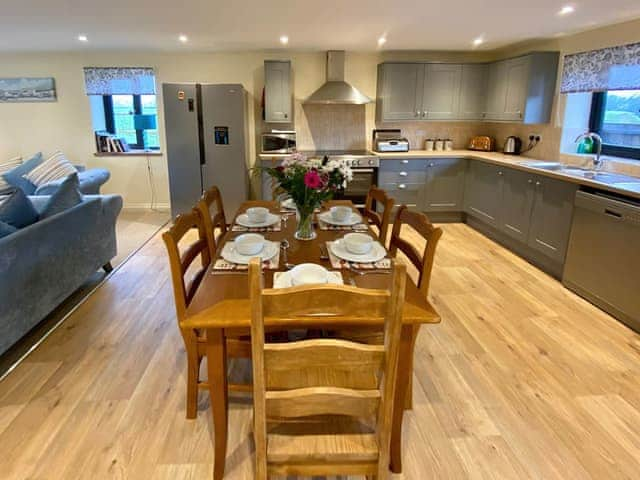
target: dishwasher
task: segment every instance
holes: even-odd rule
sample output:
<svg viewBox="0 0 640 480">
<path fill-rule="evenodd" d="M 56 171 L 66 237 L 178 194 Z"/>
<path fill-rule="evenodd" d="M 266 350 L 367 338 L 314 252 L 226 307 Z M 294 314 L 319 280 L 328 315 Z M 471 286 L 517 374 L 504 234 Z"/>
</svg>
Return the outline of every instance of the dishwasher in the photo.
<svg viewBox="0 0 640 480">
<path fill-rule="evenodd" d="M 626 324 L 636 331 L 640 332 L 640 202 L 595 190 L 590 191 L 580 190 L 576 194 L 573 221 L 564 269 L 563 278 L 564 285 Z"/>
</svg>

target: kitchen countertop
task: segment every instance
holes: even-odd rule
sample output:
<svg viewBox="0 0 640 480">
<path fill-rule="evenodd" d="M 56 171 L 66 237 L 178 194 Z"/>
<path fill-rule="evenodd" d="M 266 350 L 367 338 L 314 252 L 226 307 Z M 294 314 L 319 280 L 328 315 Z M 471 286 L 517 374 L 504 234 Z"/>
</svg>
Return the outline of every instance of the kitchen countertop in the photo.
<svg viewBox="0 0 640 480">
<path fill-rule="evenodd" d="M 498 152 L 487 152 L 466 150 L 438 151 L 412 150 L 408 152 L 373 152 L 383 161 L 387 159 L 414 159 L 437 158 L 463 158 L 482 161 L 496 165 L 508 167 L 570 182 L 616 193 L 640 200 L 640 178 L 611 172 L 602 171 L 597 173 L 606 173 L 620 177 L 619 182 L 637 184 L 632 187 L 628 188 L 597 180 L 578 176 L 559 171 L 549 170 L 523 165 L 522 162 L 536 162 L 541 163 L 546 161 L 518 155 L 508 155 Z"/>
</svg>

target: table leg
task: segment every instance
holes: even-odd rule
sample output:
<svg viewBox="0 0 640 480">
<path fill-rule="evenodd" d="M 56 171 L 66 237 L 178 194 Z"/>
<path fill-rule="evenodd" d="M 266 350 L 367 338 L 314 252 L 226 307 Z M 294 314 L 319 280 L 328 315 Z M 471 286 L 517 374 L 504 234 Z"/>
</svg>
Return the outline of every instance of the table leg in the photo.
<svg viewBox="0 0 640 480">
<path fill-rule="evenodd" d="M 224 475 L 227 445 L 228 421 L 228 400 L 226 343 L 223 329 L 207 329 L 207 358 L 208 380 L 214 430 L 214 480 L 222 480 Z"/>
<path fill-rule="evenodd" d="M 413 374 L 412 369 L 413 348 L 417 331 L 412 325 L 403 325 L 401 334 L 400 347 L 400 352 L 395 391 L 393 413 L 391 437 L 391 450 L 390 455 L 391 463 L 390 468 L 393 473 L 402 473 L 402 425 L 409 380 Z"/>
</svg>

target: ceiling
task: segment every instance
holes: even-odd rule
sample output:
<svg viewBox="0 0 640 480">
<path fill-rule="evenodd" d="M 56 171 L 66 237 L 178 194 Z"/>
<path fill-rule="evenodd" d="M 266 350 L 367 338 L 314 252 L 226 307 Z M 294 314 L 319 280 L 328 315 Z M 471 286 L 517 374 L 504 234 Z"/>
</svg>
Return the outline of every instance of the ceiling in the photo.
<svg viewBox="0 0 640 480">
<path fill-rule="evenodd" d="M 576 7 L 574 13 L 562 16 L 557 13 L 566 3 L 562 0 L 515 1 L 511 0 L 288 0 L 112 0 L 18 0 L 3 2 L 0 24 L 0 51 L 26 51 L 108 49 L 228 51 L 284 48 L 278 40 L 282 34 L 290 38 L 288 48 L 295 50 L 316 50 L 339 49 L 370 51 L 378 50 L 377 39 L 384 35 L 388 39 L 382 48 L 392 50 L 471 50 L 473 38 L 482 37 L 485 42 L 478 48 L 491 49 L 536 38 L 550 37 L 640 17 L 640 3 L 636 0 L 583 0 L 579 3 L 567 3 Z M 188 35 L 187 43 L 177 41 L 180 34 Z M 89 41 L 82 43 L 76 38 L 84 33 Z"/>
</svg>

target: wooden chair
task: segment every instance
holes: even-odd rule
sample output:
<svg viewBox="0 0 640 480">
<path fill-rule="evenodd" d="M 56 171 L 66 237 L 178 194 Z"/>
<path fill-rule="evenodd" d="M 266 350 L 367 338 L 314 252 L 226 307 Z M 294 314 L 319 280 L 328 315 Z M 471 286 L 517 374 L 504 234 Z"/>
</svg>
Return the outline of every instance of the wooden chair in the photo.
<svg viewBox="0 0 640 480">
<path fill-rule="evenodd" d="M 348 286 L 322 285 L 263 290 L 260 262 L 255 258 L 249 265 L 249 282 L 252 313 L 251 327 L 254 388 L 254 434 L 256 449 L 256 479 L 264 480 L 270 475 L 364 475 L 381 480 L 388 479 L 393 399 L 398 361 L 406 272 L 404 264 L 393 265 L 391 291 L 362 289 Z M 323 322 L 330 322 L 333 316 L 350 317 L 350 325 L 378 318 L 385 323 L 385 345 L 363 345 L 345 340 L 331 339 L 318 339 L 266 345 L 264 319 L 276 320 L 281 325 L 292 319 L 311 321 L 321 315 Z"/>
<path fill-rule="evenodd" d="M 217 240 L 226 233 L 227 229 L 226 217 L 225 215 L 221 193 L 218 187 L 214 186 L 204 192 L 196 207 L 199 211 L 203 220 L 209 246 L 212 256 L 217 249 Z M 217 228 L 219 231 L 218 236 L 214 233 Z"/>
<path fill-rule="evenodd" d="M 206 343 L 205 331 L 183 327 L 183 323 L 187 318 L 187 309 L 197 290 L 212 260 L 214 254 L 209 245 L 209 238 L 205 229 L 203 218 L 199 210 L 195 209 L 191 212 L 179 215 L 170 229 L 163 234 L 163 239 L 168 253 L 171 273 L 178 326 L 183 338 L 187 355 L 187 418 L 191 419 L 196 417 L 198 390 L 208 388 L 207 382 L 201 381 L 199 375 L 201 361 L 205 355 Z M 227 357 L 249 358 L 251 354 L 251 349 L 248 337 L 239 337 L 228 336 L 226 340 Z M 195 229 L 198 238 L 180 253 L 179 242 L 190 232 Z M 185 275 L 189 270 L 191 265 L 199 256 L 201 265 L 189 283 L 185 279 Z M 229 384 L 229 390 L 250 391 L 252 386 L 243 384 Z"/>
<path fill-rule="evenodd" d="M 426 298 L 428 294 L 436 248 L 443 233 L 442 229 L 433 225 L 425 214 L 408 210 L 407 205 L 402 205 L 397 211 L 392 230 L 389 248 L 389 252 L 392 257 L 396 257 L 398 250 L 402 251 L 418 271 L 417 287 Z M 408 225 L 427 242 L 421 252 L 409 241 L 401 237 L 401 230 L 403 225 Z M 412 390 L 413 376 L 411 376 L 404 407 L 411 409 L 412 405 L 413 389 Z M 411 346 L 413 351 L 418 334 L 420 325 L 416 325 L 413 332 Z M 413 355 L 410 360 L 413 362 Z M 413 370 L 413 363 L 410 369 Z"/>
<path fill-rule="evenodd" d="M 384 247 L 387 243 L 387 233 L 390 222 L 391 214 L 394 204 L 394 199 L 388 196 L 384 190 L 377 188 L 375 185 L 370 188 L 366 198 L 365 206 L 362 212 L 364 216 L 369 222 L 377 227 L 379 232 L 378 237 Z M 377 210 L 378 205 L 382 205 L 382 211 L 380 214 Z"/>
</svg>

